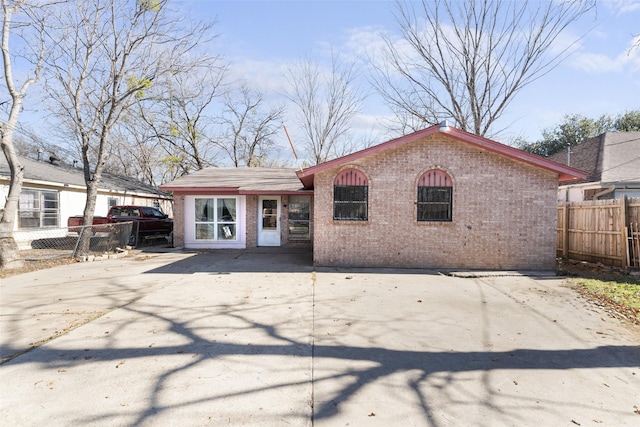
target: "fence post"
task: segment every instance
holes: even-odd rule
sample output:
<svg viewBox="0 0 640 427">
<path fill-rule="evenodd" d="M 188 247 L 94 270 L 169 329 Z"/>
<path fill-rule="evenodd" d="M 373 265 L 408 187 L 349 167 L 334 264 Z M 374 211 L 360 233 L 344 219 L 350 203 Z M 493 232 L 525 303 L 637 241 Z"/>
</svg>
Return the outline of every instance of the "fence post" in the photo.
<svg viewBox="0 0 640 427">
<path fill-rule="evenodd" d="M 622 243 L 624 252 L 623 259 L 623 268 L 628 269 L 630 268 L 629 247 L 627 225 L 627 200 L 626 195 L 622 195 L 620 199 L 621 219 L 620 230 L 622 237 Z"/>
<path fill-rule="evenodd" d="M 569 202 L 564 202 L 563 207 L 564 211 L 563 222 L 562 236 L 563 242 L 563 258 L 568 260 L 569 248 Z"/>
</svg>

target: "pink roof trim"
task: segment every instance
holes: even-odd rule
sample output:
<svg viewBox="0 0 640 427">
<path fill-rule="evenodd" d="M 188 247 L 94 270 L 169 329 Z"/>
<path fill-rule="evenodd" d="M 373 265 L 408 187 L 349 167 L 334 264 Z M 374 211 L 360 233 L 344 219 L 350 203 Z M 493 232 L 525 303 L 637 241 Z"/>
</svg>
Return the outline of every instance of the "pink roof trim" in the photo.
<svg viewBox="0 0 640 427">
<path fill-rule="evenodd" d="M 364 173 L 358 170 L 353 168 L 349 168 L 339 173 L 336 177 L 334 181 L 334 185 L 339 186 L 368 186 L 368 180 Z"/>
<path fill-rule="evenodd" d="M 316 173 L 349 163 L 370 155 L 377 154 L 388 150 L 440 132 L 452 138 L 503 156 L 535 166 L 558 173 L 560 182 L 582 179 L 586 179 L 588 173 L 527 152 L 454 128 L 450 126 L 445 130 L 441 131 L 439 124 L 389 141 L 324 163 L 296 172 L 298 177 L 306 189 L 313 187 L 314 177 Z"/>
</svg>

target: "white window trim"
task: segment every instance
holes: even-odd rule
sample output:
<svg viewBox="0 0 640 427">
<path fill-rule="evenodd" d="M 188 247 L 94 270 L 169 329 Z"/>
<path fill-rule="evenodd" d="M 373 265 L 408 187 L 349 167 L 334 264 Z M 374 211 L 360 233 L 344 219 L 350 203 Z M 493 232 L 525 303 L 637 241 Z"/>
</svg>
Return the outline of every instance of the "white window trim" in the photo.
<svg viewBox="0 0 640 427">
<path fill-rule="evenodd" d="M 184 205 L 184 222 L 185 248 L 192 248 L 211 249 L 234 248 L 241 249 L 246 248 L 246 196 L 236 195 L 191 195 L 185 196 Z M 197 240 L 195 234 L 195 199 L 201 198 L 232 198 L 236 199 L 236 234 L 237 240 Z"/>
</svg>

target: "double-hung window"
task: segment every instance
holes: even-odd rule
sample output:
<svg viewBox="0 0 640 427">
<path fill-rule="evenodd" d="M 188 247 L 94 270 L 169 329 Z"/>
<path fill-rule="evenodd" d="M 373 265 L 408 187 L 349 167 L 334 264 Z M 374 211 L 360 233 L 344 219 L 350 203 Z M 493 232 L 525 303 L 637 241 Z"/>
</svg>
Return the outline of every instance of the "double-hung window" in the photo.
<svg viewBox="0 0 640 427">
<path fill-rule="evenodd" d="M 237 214 L 236 210 L 237 202 L 237 198 L 221 198 L 214 197 L 210 198 L 195 198 L 195 236 L 196 240 L 237 240 Z"/>
<path fill-rule="evenodd" d="M 437 169 L 433 169 L 424 173 L 418 181 L 417 194 L 417 221 L 452 222 L 452 199 L 453 191 L 452 181 L 449 175 L 444 171 Z"/>
<path fill-rule="evenodd" d="M 338 174 L 334 181 L 334 220 L 364 221 L 368 220 L 368 181 L 365 175 L 361 171 L 354 169 L 346 169 Z"/>
<path fill-rule="evenodd" d="M 30 228 L 55 227 L 59 227 L 59 200 L 57 191 L 30 189 L 23 188 L 20 196 L 19 205 L 20 229 Z"/>
</svg>

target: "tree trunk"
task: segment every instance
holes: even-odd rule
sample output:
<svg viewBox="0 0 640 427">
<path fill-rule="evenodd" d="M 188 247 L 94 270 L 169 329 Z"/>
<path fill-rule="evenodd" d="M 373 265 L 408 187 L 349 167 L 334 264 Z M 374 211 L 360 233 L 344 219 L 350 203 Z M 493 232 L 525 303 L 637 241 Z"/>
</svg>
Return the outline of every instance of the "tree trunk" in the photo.
<svg viewBox="0 0 640 427">
<path fill-rule="evenodd" d="M 74 256 L 82 256 L 90 254 L 90 241 L 92 234 L 92 230 L 90 226 L 93 224 L 93 219 L 95 210 L 97 194 L 97 186 L 94 174 L 94 179 L 87 184 L 87 188 L 85 208 L 83 214 L 83 224 L 84 226 L 79 237 L 79 243 Z"/>
<path fill-rule="evenodd" d="M 14 239 L 13 235 L 15 220 L 18 211 L 20 194 L 21 192 L 24 172 L 13 147 L 12 141 L 13 135 L 13 128 L 18 119 L 16 114 L 3 129 L 1 146 L 3 154 L 6 158 L 9 166 L 11 177 L 9 189 L 5 204 L 4 209 L 0 210 L 0 268 L 5 269 L 10 269 L 22 267 L 23 263 L 19 253 L 18 247 Z"/>
<path fill-rule="evenodd" d="M 24 264 L 19 252 L 18 247 L 11 233 L 0 232 L 0 269 L 13 269 L 22 267 Z"/>
</svg>

